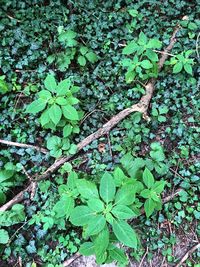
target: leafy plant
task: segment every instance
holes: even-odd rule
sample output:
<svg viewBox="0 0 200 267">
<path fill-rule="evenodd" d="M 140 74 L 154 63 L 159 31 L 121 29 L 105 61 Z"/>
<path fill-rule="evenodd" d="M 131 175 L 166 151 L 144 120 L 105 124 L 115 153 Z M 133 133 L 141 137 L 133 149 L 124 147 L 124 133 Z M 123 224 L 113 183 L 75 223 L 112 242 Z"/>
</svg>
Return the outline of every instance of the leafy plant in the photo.
<svg viewBox="0 0 200 267">
<path fill-rule="evenodd" d="M 5 81 L 5 75 L 1 75 L 3 76 L 0 76 L 0 94 L 4 94 L 8 92 L 9 88 L 7 83 Z"/>
<path fill-rule="evenodd" d="M 166 121 L 166 117 L 164 115 L 168 113 L 169 110 L 167 106 L 160 106 L 157 108 L 153 108 L 152 111 L 152 115 L 160 122 L 164 122 Z"/>
<path fill-rule="evenodd" d="M 48 75 L 45 80 L 44 83 L 46 89 L 41 90 L 38 94 L 38 98 L 26 107 L 26 113 L 30 113 L 35 114 L 43 111 L 40 117 L 40 121 L 41 125 L 45 128 L 55 129 L 57 126 L 62 125 L 64 126 L 65 124 L 70 125 L 69 123 L 74 124 L 80 119 L 79 113 L 74 107 L 74 105 L 78 104 L 79 100 L 72 95 L 80 89 L 76 86 L 74 86 L 69 78 L 62 81 L 57 84 L 55 79 L 53 75 Z"/>
<path fill-rule="evenodd" d="M 193 75 L 192 67 L 194 64 L 194 59 L 189 58 L 191 54 L 193 54 L 194 51 L 193 50 L 189 50 L 187 51 L 182 53 L 171 58 L 169 64 L 173 66 L 173 73 L 175 74 L 180 72 L 184 69 L 188 74 Z"/>
</svg>

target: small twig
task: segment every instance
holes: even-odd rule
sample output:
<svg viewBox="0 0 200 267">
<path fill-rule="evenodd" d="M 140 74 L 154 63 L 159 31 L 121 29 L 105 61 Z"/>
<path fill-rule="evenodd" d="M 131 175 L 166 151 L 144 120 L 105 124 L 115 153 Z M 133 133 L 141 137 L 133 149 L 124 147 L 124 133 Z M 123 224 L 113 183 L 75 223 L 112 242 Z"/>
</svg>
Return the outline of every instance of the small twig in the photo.
<svg viewBox="0 0 200 267">
<path fill-rule="evenodd" d="M 28 144 L 21 143 L 9 141 L 0 139 L 0 143 L 3 144 L 10 146 L 14 146 L 24 148 L 31 148 L 43 153 L 46 154 L 48 153 L 48 150 L 47 149 L 32 145 Z"/>
<path fill-rule="evenodd" d="M 94 109 L 94 110 L 86 114 L 82 120 L 80 124 L 81 125 L 89 116 L 95 112 L 99 111 L 102 112 L 104 111 L 98 109 Z"/>
<path fill-rule="evenodd" d="M 111 145 L 110 136 L 109 138 L 109 134 L 108 132 L 107 136 L 109 149 L 111 158 L 113 157 Z"/>
<path fill-rule="evenodd" d="M 149 250 L 148 246 L 147 248 L 144 255 L 143 256 L 140 263 L 138 267 L 142 267 L 143 262 L 148 252 L 148 248 Z"/>
<path fill-rule="evenodd" d="M 74 261 L 82 255 L 78 253 L 77 253 L 75 254 L 70 258 L 67 260 L 62 264 L 64 266 L 62 267 L 67 267 L 68 266 Z"/>
<path fill-rule="evenodd" d="M 200 248 L 200 243 L 199 243 L 193 247 L 189 250 L 187 252 L 182 258 L 180 261 L 175 267 L 180 267 L 188 258 L 194 251 Z"/>
<path fill-rule="evenodd" d="M 28 173 L 23 165 L 22 164 L 22 168 L 24 173 L 30 182 L 32 181 L 32 179 L 30 175 Z"/>
<path fill-rule="evenodd" d="M 161 54 L 165 54 L 173 57 L 176 57 L 176 55 L 163 51 L 156 50 L 154 49 L 153 51 Z"/>
<path fill-rule="evenodd" d="M 6 14 L 8 15 L 6 16 L 12 20 L 17 20 L 15 21 L 20 22 L 22 21 L 15 18 L 10 15 Z"/>
<path fill-rule="evenodd" d="M 199 50 L 198 41 L 199 43 L 200 31 L 197 36 L 196 43 L 196 52 L 198 60 L 199 58 L 199 53 L 198 48 Z"/>
</svg>

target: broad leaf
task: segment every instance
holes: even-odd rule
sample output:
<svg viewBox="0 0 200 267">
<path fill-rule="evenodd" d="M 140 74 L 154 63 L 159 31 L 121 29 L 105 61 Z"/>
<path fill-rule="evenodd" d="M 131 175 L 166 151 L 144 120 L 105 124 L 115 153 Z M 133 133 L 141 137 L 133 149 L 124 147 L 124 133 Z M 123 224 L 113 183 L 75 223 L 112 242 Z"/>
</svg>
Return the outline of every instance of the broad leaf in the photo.
<svg viewBox="0 0 200 267">
<path fill-rule="evenodd" d="M 95 254 L 99 256 L 104 254 L 108 247 L 109 243 L 109 231 L 107 225 L 97 236 L 94 240 L 93 242 L 94 244 L 94 248 Z"/>
<path fill-rule="evenodd" d="M 113 174 L 114 176 L 115 185 L 119 187 L 120 186 L 121 186 L 123 182 L 126 177 L 123 171 L 118 167 L 114 170 Z"/>
<path fill-rule="evenodd" d="M 7 244 L 9 240 L 9 236 L 7 231 L 3 229 L 0 229 L 0 244 Z"/>
<path fill-rule="evenodd" d="M 125 267 L 128 263 L 128 260 L 126 256 L 124 251 L 123 250 L 116 247 L 115 248 L 109 251 L 109 255 L 111 258 L 119 263 L 123 264 Z"/>
<path fill-rule="evenodd" d="M 145 212 L 147 217 L 149 217 L 153 212 L 155 208 L 156 204 L 152 199 L 148 199 L 145 201 L 144 208 Z"/>
<path fill-rule="evenodd" d="M 35 114 L 45 109 L 46 105 L 46 103 L 42 98 L 41 100 L 40 98 L 36 100 L 32 102 L 32 103 L 28 105 L 26 109 L 26 113 L 31 113 Z"/>
<path fill-rule="evenodd" d="M 85 66 L 86 64 L 86 60 L 84 56 L 79 56 L 78 58 L 78 62 L 80 66 Z"/>
<path fill-rule="evenodd" d="M 44 84 L 46 88 L 47 89 L 51 92 L 56 92 L 56 90 L 57 84 L 54 76 L 52 75 L 48 75 L 44 81 Z"/>
<path fill-rule="evenodd" d="M 70 79 L 66 79 L 58 83 L 57 89 L 56 92 L 58 96 L 66 96 L 66 95 L 69 91 L 71 85 L 71 81 Z"/>
<path fill-rule="evenodd" d="M 143 173 L 143 178 L 144 184 L 148 187 L 146 188 L 151 188 L 154 184 L 154 178 L 152 174 L 149 170 L 150 169 L 146 168 L 145 169 Z"/>
<path fill-rule="evenodd" d="M 82 226 L 87 225 L 94 216 L 94 211 L 93 211 L 86 206 L 81 205 L 83 206 L 79 206 L 75 207 L 71 214 L 70 219 L 70 221 L 73 225 L 78 226 Z"/>
<path fill-rule="evenodd" d="M 181 72 L 181 71 L 183 67 L 183 66 L 182 62 L 179 62 L 175 64 L 173 68 L 173 73 L 176 73 L 174 74 Z"/>
<path fill-rule="evenodd" d="M 59 122 L 62 116 L 62 112 L 60 107 L 56 104 L 53 104 L 49 109 L 48 111 L 50 119 L 52 120 L 55 125 L 57 125 Z"/>
<path fill-rule="evenodd" d="M 113 177 L 107 171 L 102 177 L 100 183 L 100 195 L 103 200 L 107 203 L 108 203 L 113 200 L 115 195 L 116 189 L 115 183 Z"/>
<path fill-rule="evenodd" d="M 96 54 L 93 52 L 89 52 L 86 54 L 86 58 L 87 58 L 89 62 L 93 63 L 97 62 L 98 58 Z"/>
<path fill-rule="evenodd" d="M 84 179 L 81 179 L 77 181 L 77 188 L 82 197 L 87 199 L 94 198 L 99 198 L 99 196 L 97 188 L 95 184 L 91 182 Z"/>
<path fill-rule="evenodd" d="M 126 55 L 129 55 L 137 51 L 138 47 L 137 43 L 135 41 L 131 41 L 123 50 L 122 53 Z"/>
<path fill-rule="evenodd" d="M 151 188 L 158 194 L 160 194 L 164 189 L 164 185 L 165 187 L 166 182 L 161 180 L 162 181 L 159 181 L 155 182 L 154 186 Z"/>
<path fill-rule="evenodd" d="M 70 189 L 75 189 L 76 188 L 77 180 L 78 182 L 78 177 L 76 173 L 77 172 L 71 171 L 68 177 L 67 182 L 67 187 L 68 185 Z"/>
<path fill-rule="evenodd" d="M 72 125 L 68 124 L 63 128 L 63 136 L 66 137 L 70 136 L 72 132 L 73 128 Z"/>
<path fill-rule="evenodd" d="M 116 194 L 115 200 L 115 204 L 120 205 L 130 205 L 135 201 L 135 197 L 136 189 L 134 185 L 125 185 L 123 186 L 119 189 L 118 190 Z"/>
<path fill-rule="evenodd" d="M 90 219 L 86 229 L 85 234 L 87 236 L 93 235 L 97 235 L 98 233 L 102 231 L 106 224 L 106 220 L 104 216 L 102 215 L 96 215 L 95 217 Z"/>
<path fill-rule="evenodd" d="M 149 69 L 153 67 L 152 63 L 148 60 L 144 60 L 140 63 L 142 67 L 142 68 L 147 69 Z"/>
<path fill-rule="evenodd" d="M 39 98 L 40 98 L 46 101 L 46 102 L 52 97 L 51 93 L 47 90 L 41 90 L 38 94 Z"/>
<path fill-rule="evenodd" d="M 57 219 L 58 218 L 66 217 L 64 218 L 67 219 L 70 215 L 74 207 L 74 199 L 70 197 L 68 197 L 65 195 L 64 194 L 58 202 L 57 202 L 53 208 L 54 212 L 55 211 Z"/>
<path fill-rule="evenodd" d="M 87 203 L 90 209 L 96 212 L 102 212 L 104 209 L 104 203 L 99 199 L 93 198 L 91 199 L 87 202 Z"/>
<path fill-rule="evenodd" d="M 62 106 L 62 109 L 64 117 L 70 120 L 79 120 L 78 112 L 77 111 L 74 107 L 70 105 L 65 105 L 67 106 Z"/>
<path fill-rule="evenodd" d="M 185 64 L 184 67 L 184 69 L 188 74 L 193 75 L 192 66 L 189 64 Z"/>
<path fill-rule="evenodd" d="M 50 122 L 49 112 L 48 111 L 50 110 L 45 110 L 42 114 L 40 118 L 41 125 L 43 126 Z"/>
<path fill-rule="evenodd" d="M 137 237 L 135 232 L 128 223 L 122 220 L 114 220 L 113 225 L 112 225 L 114 233 L 119 241 L 123 243 L 125 245 L 132 248 L 137 248 Z"/>
<path fill-rule="evenodd" d="M 129 219 L 135 216 L 135 213 L 128 207 L 124 205 L 116 205 L 111 211 L 114 216 L 119 219 Z"/>
<path fill-rule="evenodd" d="M 82 244 L 81 245 L 79 249 L 79 253 L 82 255 L 87 256 L 93 255 L 95 253 L 94 248 L 94 244 L 91 242 L 86 242 Z"/>
</svg>

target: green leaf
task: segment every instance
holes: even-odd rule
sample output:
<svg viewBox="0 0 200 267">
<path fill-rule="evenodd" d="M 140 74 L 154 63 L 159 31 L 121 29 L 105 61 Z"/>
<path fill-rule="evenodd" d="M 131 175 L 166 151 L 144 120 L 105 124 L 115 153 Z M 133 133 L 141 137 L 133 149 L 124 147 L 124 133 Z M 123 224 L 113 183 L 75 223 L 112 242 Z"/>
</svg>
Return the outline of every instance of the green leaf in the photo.
<svg viewBox="0 0 200 267">
<path fill-rule="evenodd" d="M 113 231 L 119 241 L 123 243 L 125 245 L 132 248 L 136 249 L 137 247 L 137 237 L 135 232 L 127 222 L 120 220 L 114 220 L 113 225 L 112 224 Z"/>
<path fill-rule="evenodd" d="M 147 69 L 149 69 L 153 67 L 152 63 L 148 60 L 143 60 L 142 62 L 141 60 L 140 66 L 141 64 L 142 68 Z"/>
<path fill-rule="evenodd" d="M 67 187 L 68 185 L 70 189 L 75 189 L 76 188 L 77 180 L 78 182 L 78 177 L 76 173 L 77 172 L 71 171 L 68 177 L 67 182 Z"/>
<path fill-rule="evenodd" d="M 78 112 L 77 111 L 74 107 L 70 105 L 65 105 L 67 106 L 62 106 L 62 109 L 64 117 L 70 120 L 79 120 Z"/>
<path fill-rule="evenodd" d="M 7 84 L 4 80 L 0 79 L 0 93 L 3 94 L 7 93 L 8 92 L 8 88 L 9 89 Z M 2 77 L 1 75 L 0 78 Z"/>
<path fill-rule="evenodd" d="M 44 109 L 46 106 L 46 102 L 43 100 L 39 98 L 40 99 L 38 99 L 34 101 L 26 107 L 26 113 L 31 113 L 35 114 L 43 110 L 44 110 Z"/>
<path fill-rule="evenodd" d="M 79 55 L 78 60 L 79 65 L 84 66 L 86 65 L 86 60 L 84 56 L 80 56 Z"/>
<path fill-rule="evenodd" d="M 116 194 L 115 200 L 115 204 L 120 205 L 130 205 L 135 201 L 135 197 L 136 189 L 134 185 L 125 185 L 123 186 L 119 189 L 118 190 Z"/>
<path fill-rule="evenodd" d="M 135 216 L 135 213 L 128 207 L 124 205 L 116 205 L 111 211 L 114 216 L 119 219 L 129 219 Z"/>
<path fill-rule="evenodd" d="M 151 49 L 147 49 L 145 54 L 151 61 L 156 62 L 158 61 L 158 55 L 153 51 Z"/>
<path fill-rule="evenodd" d="M 97 236 L 94 240 L 93 242 L 94 244 L 94 250 L 96 255 L 98 256 L 103 255 L 106 251 L 108 247 L 109 243 L 109 231 L 107 225 Z"/>
<path fill-rule="evenodd" d="M 71 197 L 69 197 L 65 195 L 64 194 L 58 202 L 57 202 L 53 208 L 53 211 L 57 214 L 55 215 L 58 219 L 59 218 L 65 217 L 66 220 L 70 215 L 74 207 L 74 199 Z"/>
<path fill-rule="evenodd" d="M 4 204 L 6 200 L 6 196 L 4 192 L 1 190 L 0 191 L 0 205 Z"/>
<path fill-rule="evenodd" d="M 103 200 L 107 203 L 108 203 L 113 200 L 115 195 L 116 189 L 115 183 L 113 177 L 107 171 L 102 177 L 100 183 L 100 195 Z"/>
<path fill-rule="evenodd" d="M 152 188 L 157 194 L 161 194 L 159 193 L 163 192 L 165 184 L 166 184 L 166 182 L 161 180 L 162 181 L 159 181 L 155 182 L 155 183 Z"/>
<path fill-rule="evenodd" d="M 132 17 L 137 17 L 138 13 L 139 12 L 135 9 L 129 9 L 128 12 Z"/>
<path fill-rule="evenodd" d="M 149 189 L 145 189 L 141 191 L 140 196 L 144 198 L 150 198 L 151 196 L 151 191 Z"/>
<path fill-rule="evenodd" d="M 138 48 L 138 46 L 136 42 L 134 41 L 132 41 L 123 49 L 122 54 L 127 55 L 129 55 L 136 52 Z"/>
<path fill-rule="evenodd" d="M 56 104 L 54 104 L 49 108 L 48 112 L 49 114 L 49 116 L 55 125 L 57 125 L 59 122 L 62 116 L 62 112 L 60 107 Z"/>
<path fill-rule="evenodd" d="M 94 199 L 90 199 L 87 203 L 90 209 L 96 212 L 102 212 L 104 209 L 104 204 L 100 199 L 92 198 Z"/>
<path fill-rule="evenodd" d="M 81 46 L 80 51 L 82 55 L 84 55 L 88 52 L 88 48 L 85 46 Z"/>
<path fill-rule="evenodd" d="M 89 62 L 94 63 L 98 61 L 98 59 L 97 55 L 93 52 L 89 52 L 85 55 Z"/>
<path fill-rule="evenodd" d="M 68 77 L 68 79 L 66 79 L 58 83 L 57 90 L 56 92 L 58 96 L 66 96 L 66 95 L 69 91 L 71 85 L 71 81 Z"/>
<path fill-rule="evenodd" d="M 192 66 L 189 64 L 185 64 L 184 67 L 184 69 L 188 74 L 193 75 Z"/>
<path fill-rule="evenodd" d="M 149 217 L 153 212 L 155 208 L 156 204 L 152 199 L 148 199 L 145 201 L 144 208 L 145 212 L 147 217 Z"/>
<path fill-rule="evenodd" d="M 58 96 L 56 99 L 56 102 L 57 104 L 63 106 L 61 105 L 65 105 L 69 104 L 68 99 L 66 99 L 66 98 L 62 96 Z"/>
<path fill-rule="evenodd" d="M 99 198 L 99 196 L 97 188 L 95 184 L 91 182 L 84 179 L 81 179 L 77 181 L 77 188 L 82 197 L 86 199 L 95 198 Z"/>
<path fill-rule="evenodd" d="M 157 39 L 150 39 L 147 45 L 147 48 L 158 49 L 160 49 L 162 47 L 162 43 Z"/>
<path fill-rule="evenodd" d="M 152 174 L 149 170 L 150 169 L 146 168 L 145 169 L 143 173 L 143 178 L 144 184 L 148 187 L 146 188 L 151 188 L 154 184 L 154 178 Z"/>
<path fill-rule="evenodd" d="M 76 46 L 77 42 L 77 41 L 73 39 L 76 37 L 77 33 L 71 30 L 69 30 L 64 32 L 63 32 L 59 35 L 58 40 L 61 42 L 65 42 L 67 46 L 71 47 Z"/>
<path fill-rule="evenodd" d="M 83 206 L 79 206 L 75 207 L 71 214 L 70 219 L 70 221 L 73 225 L 78 226 L 82 226 L 87 225 L 94 216 L 94 211 L 92 211 L 89 207 L 85 206 L 81 205 Z"/>
<path fill-rule="evenodd" d="M 182 62 L 179 62 L 175 64 L 173 68 L 173 73 L 176 73 L 174 74 L 181 72 L 181 71 L 183 67 L 183 66 Z"/>
<path fill-rule="evenodd" d="M 121 264 L 123 264 L 123 266 L 126 266 L 128 264 L 128 260 L 126 256 L 124 251 L 123 250 L 116 247 L 115 248 L 109 251 L 109 256 L 114 260 Z"/>
<path fill-rule="evenodd" d="M 95 254 L 94 248 L 94 244 L 91 242 L 86 242 L 82 244 L 81 245 L 79 249 L 79 252 L 81 255 L 88 256 Z"/>
<path fill-rule="evenodd" d="M 93 235 L 97 235 L 98 233 L 102 231 L 106 224 L 106 220 L 104 216 L 102 215 L 96 215 L 95 217 L 90 219 L 88 223 L 88 225 L 86 229 L 85 234 L 87 236 Z"/>
<path fill-rule="evenodd" d="M 132 71 L 127 71 L 125 75 L 126 84 L 127 83 L 131 83 L 134 79 L 136 75 L 136 73 L 135 72 L 131 70 Z"/>
<path fill-rule="evenodd" d="M 50 119 L 48 110 L 46 110 L 41 114 L 40 121 L 42 126 L 43 126 L 50 122 Z"/>
<path fill-rule="evenodd" d="M 41 90 L 38 94 L 39 98 L 40 98 L 46 101 L 46 102 L 52 97 L 51 93 L 47 90 Z"/>
<path fill-rule="evenodd" d="M 7 244 L 9 240 L 9 236 L 7 231 L 3 229 L 0 229 L 0 244 Z"/>
<path fill-rule="evenodd" d="M 57 84 L 54 76 L 52 75 L 48 75 L 44 81 L 44 84 L 46 88 L 47 89 L 51 92 L 56 92 L 56 90 Z"/>
<path fill-rule="evenodd" d="M 72 132 L 73 127 L 71 126 L 73 125 L 67 124 L 63 129 L 63 136 L 66 137 L 70 136 Z"/>
<path fill-rule="evenodd" d="M 142 32 L 140 32 L 139 37 L 138 44 L 142 46 L 147 44 L 147 36 Z"/>
<path fill-rule="evenodd" d="M 49 137 L 47 141 L 47 148 L 50 150 L 56 148 L 54 147 L 59 147 L 61 144 L 61 138 L 57 136 L 51 136 L 53 137 Z"/>
<path fill-rule="evenodd" d="M 113 176 L 114 174 L 114 180 L 117 187 L 118 185 L 118 187 L 122 185 L 123 182 L 126 177 L 123 171 L 118 167 L 114 170 Z"/>
</svg>

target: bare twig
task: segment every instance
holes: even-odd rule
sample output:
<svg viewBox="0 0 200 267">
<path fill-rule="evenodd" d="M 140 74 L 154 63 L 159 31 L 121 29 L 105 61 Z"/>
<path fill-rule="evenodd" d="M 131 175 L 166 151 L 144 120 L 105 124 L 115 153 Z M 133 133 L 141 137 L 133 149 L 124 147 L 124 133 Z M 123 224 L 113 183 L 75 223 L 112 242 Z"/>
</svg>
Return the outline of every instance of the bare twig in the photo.
<svg viewBox="0 0 200 267">
<path fill-rule="evenodd" d="M 77 153 L 95 140 L 104 135 L 109 133 L 111 129 L 115 127 L 118 123 L 128 116 L 134 112 L 139 112 L 143 114 L 143 118 L 148 119 L 147 113 L 150 102 L 153 95 L 155 83 L 156 83 L 156 78 L 152 78 L 145 86 L 146 93 L 142 97 L 138 103 L 133 105 L 129 108 L 123 110 L 114 116 L 99 129 L 95 132 L 90 135 L 77 144 Z M 61 158 L 57 160 L 43 173 L 35 178 L 36 182 L 42 180 L 48 177 L 52 173 L 56 171 L 59 168 L 66 162 L 71 159 L 75 155 L 66 156 Z M 158 63 L 158 70 L 161 70 L 165 62 L 168 57 L 168 54 L 172 49 L 176 41 L 176 35 L 180 28 L 178 24 L 174 31 L 170 40 L 169 44 L 162 55 Z M 34 186 L 32 182 L 29 186 L 11 200 L 0 208 L 0 211 L 4 211 L 11 207 L 12 205 L 17 203 L 23 200 L 23 196 L 24 192 L 30 191 Z"/>
<path fill-rule="evenodd" d="M 48 153 L 48 150 L 47 149 L 32 145 L 28 144 L 21 143 L 9 141 L 0 139 L 0 143 L 3 144 L 10 146 L 14 146 L 24 148 L 31 148 L 43 153 L 46 154 Z"/>
<path fill-rule="evenodd" d="M 180 267 L 188 258 L 194 251 L 200 248 L 200 243 L 199 243 L 193 247 L 189 250 L 187 252 L 182 258 L 180 261 L 175 267 Z"/>
<path fill-rule="evenodd" d="M 82 255 L 78 253 L 77 253 L 75 254 L 70 258 L 67 260 L 62 264 L 64 266 L 62 267 L 67 267 L 68 266 L 74 261 Z"/>
<path fill-rule="evenodd" d="M 198 42 L 199 44 L 200 31 L 197 36 L 196 43 L 196 51 L 197 57 L 199 60 L 200 55 L 199 57 L 199 45 Z"/>
<path fill-rule="evenodd" d="M 144 254 L 138 267 L 142 267 L 143 262 L 148 252 L 148 246 Z"/>
</svg>

